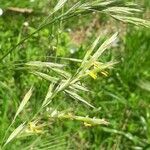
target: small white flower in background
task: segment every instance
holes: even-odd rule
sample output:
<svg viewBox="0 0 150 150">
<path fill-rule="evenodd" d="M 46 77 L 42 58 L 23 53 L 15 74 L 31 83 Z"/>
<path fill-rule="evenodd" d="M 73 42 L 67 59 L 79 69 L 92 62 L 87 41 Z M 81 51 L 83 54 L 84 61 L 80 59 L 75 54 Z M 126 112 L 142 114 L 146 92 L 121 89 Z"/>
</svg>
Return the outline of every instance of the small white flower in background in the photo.
<svg viewBox="0 0 150 150">
<path fill-rule="evenodd" d="M 71 32 L 72 30 L 69 28 L 67 28 L 67 32 Z"/>
<path fill-rule="evenodd" d="M 3 11 L 0 7 L 0 17 L 3 13 Z"/>
<path fill-rule="evenodd" d="M 117 47 L 119 42 L 120 42 L 119 38 L 117 38 L 114 42 L 113 40 L 111 47 Z"/>
<path fill-rule="evenodd" d="M 77 47 L 73 46 L 75 45 L 70 45 L 70 53 L 73 54 L 78 51 Z"/>
<path fill-rule="evenodd" d="M 28 22 L 24 22 L 23 25 L 27 27 L 29 26 L 29 23 Z"/>
</svg>

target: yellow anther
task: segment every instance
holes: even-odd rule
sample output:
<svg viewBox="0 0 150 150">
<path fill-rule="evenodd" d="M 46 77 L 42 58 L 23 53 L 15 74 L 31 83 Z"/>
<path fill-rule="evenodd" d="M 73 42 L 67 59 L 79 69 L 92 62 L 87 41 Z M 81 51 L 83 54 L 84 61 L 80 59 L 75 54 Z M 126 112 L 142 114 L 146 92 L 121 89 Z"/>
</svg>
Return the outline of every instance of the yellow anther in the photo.
<svg viewBox="0 0 150 150">
<path fill-rule="evenodd" d="M 30 122 L 29 124 L 29 128 L 30 132 L 35 133 L 42 133 L 42 126 L 40 124 L 39 126 L 35 124 L 37 123 L 33 122 Z"/>
<path fill-rule="evenodd" d="M 108 76 L 108 72 L 107 71 L 103 71 L 100 73 L 107 77 Z"/>
<path fill-rule="evenodd" d="M 93 125 L 86 122 L 84 122 L 84 125 L 87 127 L 91 127 Z"/>
<path fill-rule="evenodd" d="M 97 79 L 97 73 L 96 73 L 92 71 L 90 71 L 89 74 L 93 79 Z"/>
</svg>

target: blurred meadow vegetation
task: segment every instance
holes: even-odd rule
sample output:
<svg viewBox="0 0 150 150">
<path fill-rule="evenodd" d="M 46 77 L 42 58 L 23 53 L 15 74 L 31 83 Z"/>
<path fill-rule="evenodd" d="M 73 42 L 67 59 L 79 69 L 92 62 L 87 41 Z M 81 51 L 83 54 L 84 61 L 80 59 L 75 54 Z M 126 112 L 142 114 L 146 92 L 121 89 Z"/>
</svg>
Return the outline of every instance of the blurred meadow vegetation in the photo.
<svg viewBox="0 0 150 150">
<path fill-rule="evenodd" d="M 144 0 L 131 1 L 123 0 L 110 1 L 72 0 L 62 0 L 58 1 L 50 0 L 43 1 L 39 0 L 28 0 L 24 1 L 14 0 L 0 0 L 0 8 L 3 12 L 0 17 L 0 121 L 0 149 L 46 150 L 50 149 L 61 150 L 71 149 L 76 150 L 150 150 L 150 58 L 150 18 L 150 0 Z"/>
</svg>

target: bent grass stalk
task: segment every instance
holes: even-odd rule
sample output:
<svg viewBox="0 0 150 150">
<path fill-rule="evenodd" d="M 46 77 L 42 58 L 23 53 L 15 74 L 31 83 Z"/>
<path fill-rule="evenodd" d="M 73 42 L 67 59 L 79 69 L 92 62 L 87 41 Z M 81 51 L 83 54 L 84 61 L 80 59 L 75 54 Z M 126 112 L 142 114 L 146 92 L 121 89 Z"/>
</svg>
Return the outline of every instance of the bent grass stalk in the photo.
<svg viewBox="0 0 150 150">
<path fill-rule="evenodd" d="M 62 14 L 47 22 L 52 15 L 53 14 L 57 13 L 57 11 L 58 11 L 66 4 L 67 0 L 60 0 L 57 4 L 52 13 L 50 13 L 42 23 L 37 30 L 32 33 L 26 37 L 13 47 L 6 52 L 0 59 L 1 62 L 4 58 L 5 58 L 11 53 L 19 46 L 24 43 L 24 42 L 30 38 L 35 34 L 46 27 L 60 21 L 69 19 L 73 17 L 81 15 L 85 15 L 94 12 L 98 12 L 106 14 L 120 21 L 133 24 L 138 25 L 144 26 L 149 28 L 150 26 L 150 21 L 145 21 L 144 19 L 136 18 L 138 17 L 134 17 L 131 15 L 137 13 L 142 12 L 138 9 L 132 8 L 136 6 L 135 5 L 131 6 L 133 5 L 124 4 L 126 3 L 119 1 L 100 2 L 94 1 L 91 3 L 83 3 L 83 4 L 79 2 L 77 3 L 68 10 Z M 124 7 L 120 7 L 120 6 L 125 5 Z"/>
</svg>

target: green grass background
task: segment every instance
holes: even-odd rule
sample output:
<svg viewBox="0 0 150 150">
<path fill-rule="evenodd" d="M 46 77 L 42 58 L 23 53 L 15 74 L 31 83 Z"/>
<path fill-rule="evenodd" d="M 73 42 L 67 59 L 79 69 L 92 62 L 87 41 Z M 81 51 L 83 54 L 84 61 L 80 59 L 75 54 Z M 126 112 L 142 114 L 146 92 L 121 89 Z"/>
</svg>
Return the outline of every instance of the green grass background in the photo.
<svg viewBox="0 0 150 150">
<path fill-rule="evenodd" d="M 88 47 L 101 32 L 102 36 L 102 41 L 115 31 L 120 31 L 118 42 L 103 55 L 102 60 L 104 61 L 112 59 L 119 61 L 119 62 L 110 73 L 108 77 L 101 76 L 96 80 L 90 79 L 83 81 L 89 88 L 91 92 L 87 93 L 82 93 L 93 105 L 100 109 L 93 110 L 69 99 L 67 96 L 59 95 L 58 100 L 52 105 L 61 110 L 66 109 L 74 109 L 77 114 L 86 116 L 87 114 L 91 117 L 106 118 L 110 123 L 108 127 L 102 126 L 86 127 L 81 123 L 73 121 L 63 120 L 59 120 L 54 123 L 49 125 L 49 132 L 48 137 L 59 137 L 64 136 L 67 142 L 67 147 L 61 147 L 61 149 L 76 149 L 105 150 L 118 149 L 127 150 L 129 149 L 146 150 L 150 149 L 150 94 L 148 89 L 144 88 L 147 83 L 149 87 L 150 75 L 150 30 L 142 27 L 136 27 L 132 25 L 125 25 L 104 16 L 92 14 L 92 15 L 76 18 L 63 22 L 59 22 L 51 26 L 49 26 L 39 32 L 12 52 L 0 65 L 0 140 L 1 142 L 5 131 L 8 127 L 17 109 L 19 103 L 30 86 L 34 84 L 35 88 L 34 95 L 31 101 L 31 105 L 33 106 L 32 113 L 34 113 L 37 109 L 45 95 L 48 88 L 48 84 L 47 82 L 29 74 L 27 71 L 19 69 L 17 65 L 21 63 L 32 60 L 55 61 L 51 58 L 47 58 L 44 56 L 53 56 L 79 58 L 82 59 Z M 37 0 L 33 1 L 5 0 L 0 2 L 0 6 L 4 11 L 9 7 L 25 7 L 34 9 L 34 14 L 25 15 L 13 12 L 6 11 L 0 18 L 0 56 L 4 55 L 7 51 L 9 49 L 16 44 L 27 35 L 33 32 L 51 10 L 56 3 L 52 1 L 43 1 Z M 148 19 L 150 18 L 150 11 L 149 13 L 150 4 L 150 0 L 138 1 L 143 6 L 144 10 L 143 16 Z M 57 62 L 65 63 L 68 65 L 68 69 L 72 72 L 78 67 L 78 64 L 71 62 L 61 60 L 57 58 Z M 31 112 L 25 112 L 26 119 L 30 118 Z M 11 149 L 16 149 L 18 142 L 11 145 Z M 24 25 L 24 22 L 28 22 L 30 27 L 26 28 Z M 20 118 L 16 124 L 18 124 L 25 119 L 24 118 Z M 93 18 L 96 19 L 96 23 L 92 26 Z M 67 6 L 71 5 L 70 1 Z M 24 141 L 30 140 L 29 138 Z"/>
</svg>

